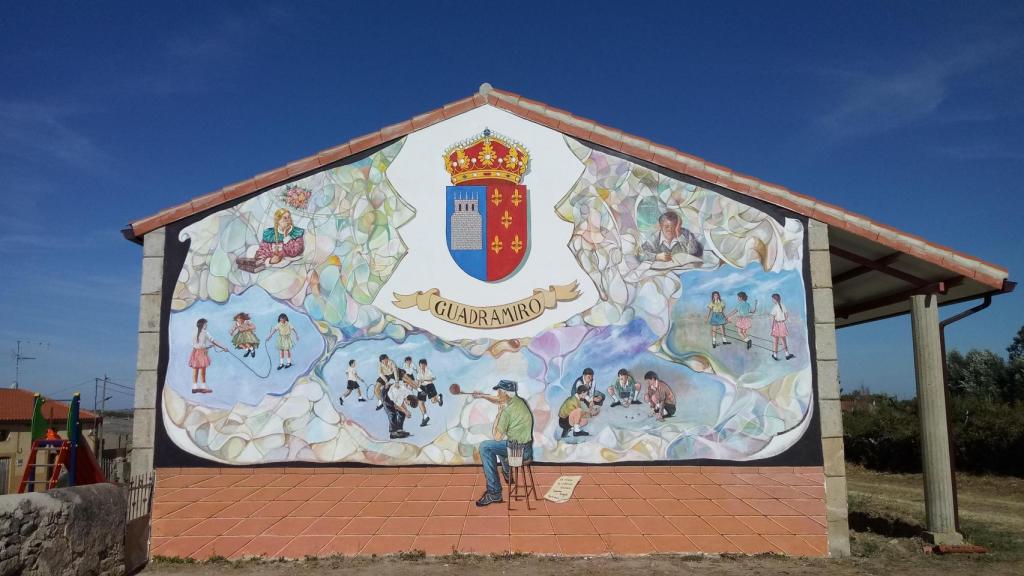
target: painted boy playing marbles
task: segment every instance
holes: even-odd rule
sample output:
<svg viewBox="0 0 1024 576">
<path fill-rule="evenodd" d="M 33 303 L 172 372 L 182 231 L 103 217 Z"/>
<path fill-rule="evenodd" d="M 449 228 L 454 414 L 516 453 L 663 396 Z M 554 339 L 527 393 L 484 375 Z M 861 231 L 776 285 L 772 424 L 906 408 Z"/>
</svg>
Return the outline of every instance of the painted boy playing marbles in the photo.
<svg viewBox="0 0 1024 576">
<path fill-rule="evenodd" d="M 642 404 L 639 399 L 642 386 L 636 382 L 632 375 L 624 367 L 618 371 L 616 379 L 607 390 L 613 401 L 610 407 L 621 406 L 628 406 L 634 404 Z"/>
<path fill-rule="evenodd" d="M 664 418 L 673 416 L 676 411 L 676 396 L 666 383 L 660 380 L 657 374 L 652 371 L 647 371 L 644 377 L 647 384 L 647 392 L 645 396 L 657 420 L 661 422 Z"/>
</svg>

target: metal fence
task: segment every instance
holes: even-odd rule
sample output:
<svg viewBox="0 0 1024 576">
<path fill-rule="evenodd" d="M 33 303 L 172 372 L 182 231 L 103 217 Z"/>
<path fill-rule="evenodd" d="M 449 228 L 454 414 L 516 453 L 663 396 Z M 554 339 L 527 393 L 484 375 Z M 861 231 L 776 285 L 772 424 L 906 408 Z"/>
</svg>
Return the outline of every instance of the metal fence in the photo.
<svg viewBox="0 0 1024 576">
<path fill-rule="evenodd" d="M 11 474 L 10 468 L 11 458 L 5 457 L 0 459 L 0 495 L 5 495 L 8 491 L 8 485 Z"/>
<path fill-rule="evenodd" d="M 150 515 L 152 507 L 153 493 L 155 480 L 155 476 L 153 472 L 149 473 L 133 476 L 127 484 L 128 492 L 128 513 L 127 522 Z"/>
</svg>

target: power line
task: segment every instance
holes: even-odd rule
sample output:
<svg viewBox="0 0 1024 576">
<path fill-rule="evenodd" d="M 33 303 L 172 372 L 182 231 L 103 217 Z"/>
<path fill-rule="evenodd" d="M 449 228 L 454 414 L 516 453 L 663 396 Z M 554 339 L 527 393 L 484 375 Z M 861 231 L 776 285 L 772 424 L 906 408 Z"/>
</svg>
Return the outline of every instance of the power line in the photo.
<svg viewBox="0 0 1024 576">
<path fill-rule="evenodd" d="M 107 379 L 107 383 L 113 385 L 120 387 L 125 389 L 134 391 L 134 386 L 125 385 L 115 382 L 111 380 Z"/>
<path fill-rule="evenodd" d="M 88 383 L 88 379 L 79 383 L 69 386 L 63 388 L 52 393 L 54 395 L 63 393 L 70 390 L 81 387 Z"/>
</svg>

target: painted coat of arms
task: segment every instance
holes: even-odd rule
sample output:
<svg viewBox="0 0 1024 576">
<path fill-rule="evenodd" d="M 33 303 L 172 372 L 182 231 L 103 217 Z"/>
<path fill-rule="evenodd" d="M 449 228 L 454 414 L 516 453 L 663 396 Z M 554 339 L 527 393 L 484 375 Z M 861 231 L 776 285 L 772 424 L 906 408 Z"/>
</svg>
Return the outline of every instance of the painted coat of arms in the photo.
<svg viewBox="0 0 1024 576">
<path fill-rule="evenodd" d="M 470 275 L 480 280 L 494 282 L 507 278 L 519 268 L 529 250 L 528 227 L 528 198 L 527 187 L 519 183 L 528 169 L 529 155 L 525 148 L 512 140 L 485 129 L 481 134 L 450 147 L 444 153 L 446 168 L 451 177 L 452 186 L 446 188 L 446 233 L 449 252 L 460 268 Z"/>
</svg>

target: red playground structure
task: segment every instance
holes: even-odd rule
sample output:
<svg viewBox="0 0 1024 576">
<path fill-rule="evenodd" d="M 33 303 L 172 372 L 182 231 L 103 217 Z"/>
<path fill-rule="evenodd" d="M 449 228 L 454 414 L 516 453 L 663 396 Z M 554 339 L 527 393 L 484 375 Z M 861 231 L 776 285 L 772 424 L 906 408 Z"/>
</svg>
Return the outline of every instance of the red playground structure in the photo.
<svg viewBox="0 0 1024 576">
<path fill-rule="evenodd" d="M 105 477 L 92 451 L 82 435 L 79 417 L 80 396 L 77 392 L 73 397 L 68 415 L 67 426 L 67 438 L 61 438 L 57 431 L 43 419 L 42 406 L 45 401 L 39 394 L 35 396 L 31 428 L 32 444 L 19 487 L 18 493 L 33 492 L 41 492 L 55 488 L 59 485 L 69 486 L 84 485 L 105 482 Z"/>
</svg>

